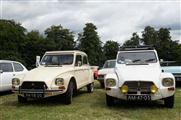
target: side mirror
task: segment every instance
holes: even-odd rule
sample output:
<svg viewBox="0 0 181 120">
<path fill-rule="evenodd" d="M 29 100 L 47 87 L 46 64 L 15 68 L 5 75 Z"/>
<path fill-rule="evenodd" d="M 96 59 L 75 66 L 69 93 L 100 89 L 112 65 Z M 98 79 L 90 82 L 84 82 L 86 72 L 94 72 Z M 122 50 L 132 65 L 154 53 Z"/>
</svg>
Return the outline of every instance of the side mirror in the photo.
<svg viewBox="0 0 181 120">
<path fill-rule="evenodd" d="M 36 67 L 40 66 L 40 56 L 36 56 Z"/>
<path fill-rule="evenodd" d="M 3 73 L 3 70 L 0 70 L 0 74 Z"/>
</svg>

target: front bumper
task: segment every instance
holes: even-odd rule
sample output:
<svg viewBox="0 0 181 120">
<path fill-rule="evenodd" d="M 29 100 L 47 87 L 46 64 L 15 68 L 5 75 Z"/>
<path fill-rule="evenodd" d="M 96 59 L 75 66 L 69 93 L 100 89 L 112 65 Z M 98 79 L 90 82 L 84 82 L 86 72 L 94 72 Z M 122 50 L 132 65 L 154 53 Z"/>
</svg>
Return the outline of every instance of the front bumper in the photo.
<svg viewBox="0 0 181 120">
<path fill-rule="evenodd" d="M 23 97 L 35 99 L 47 98 L 48 97 L 54 96 L 65 93 L 65 90 L 51 90 L 45 89 L 47 90 L 39 89 L 13 89 L 12 91 L 16 94 L 22 96 Z"/>
<path fill-rule="evenodd" d="M 173 95 L 174 95 L 175 91 L 175 87 L 171 87 L 169 88 L 174 88 L 174 90 L 172 89 L 173 90 L 168 90 L 168 87 L 159 88 L 157 92 L 154 94 L 125 94 L 121 93 L 120 88 L 118 87 L 113 87 L 109 88 L 106 88 L 106 94 L 113 97 L 120 99 L 127 100 L 127 95 L 135 95 L 140 96 L 145 95 L 149 95 L 151 96 L 151 100 L 157 100 L 169 97 Z"/>
</svg>

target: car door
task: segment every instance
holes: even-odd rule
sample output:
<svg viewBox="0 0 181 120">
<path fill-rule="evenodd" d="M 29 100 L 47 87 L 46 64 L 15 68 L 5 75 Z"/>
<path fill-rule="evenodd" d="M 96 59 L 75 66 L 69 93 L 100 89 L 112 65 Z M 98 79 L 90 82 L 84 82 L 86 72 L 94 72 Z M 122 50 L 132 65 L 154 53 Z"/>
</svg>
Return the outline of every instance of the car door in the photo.
<svg viewBox="0 0 181 120">
<path fill-rule="evenodd" d="M 83 70 L 83 74 L 84 84 L 88 84 L 90 79 L 90 67 L 88 61 L 87 56 L 83 55 L 83 65 L 82 66 Z M 93 74 L 92 73 L 92 75 L 93 75 Z"/>
<path fill-rule="evenodd" d="M 82 56 L 79 54 L 77 54 L 75 60 L 75 65 L 74 69 L 75 67 L 74 71 L 77 83 L 77 87 L 79 87 L 79 88 L 83 86 L 84 84 L 84 73 L 82 63 Z"/>
<path fill-rule="evenodd" d="M 12 63 L 7 62 L 9 63 L 3 62 L 5 63 L 0 63 L 0 70 L 2 70 L 1 77 L 1 86 L 0 87 L 1 91 L 4 91 L 11 90 L 12 86 L 12 79 L 14 72 L 13 73 L 13 68 Z"/>
</svg>

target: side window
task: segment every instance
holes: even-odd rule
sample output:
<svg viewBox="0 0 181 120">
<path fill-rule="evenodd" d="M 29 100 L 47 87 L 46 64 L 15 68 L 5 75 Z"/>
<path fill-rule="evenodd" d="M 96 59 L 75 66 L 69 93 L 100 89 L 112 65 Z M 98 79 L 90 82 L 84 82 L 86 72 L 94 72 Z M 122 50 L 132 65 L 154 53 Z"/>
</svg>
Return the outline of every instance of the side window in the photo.
<svg viewBox="0 0 181 120">
<path fill-rule="evenodd" d="M 84 56 L 83 59 L 83 64 L 86 65 L 88 64 L 88 61 L 87 56 Z"/>
<path fill-rule="evenodd" d="M 15 72 L 19 72 L 24 70 L 24 69 L 21 64 L 17 63 L 13 63 L 15 71 Z"/>
<path fill-rule="evenodd" d="M 82 63 L 82 56 L 80 55 L 76 55 L 75 67 L 76 65 L 77 67 L 79 63 L 81 67 Z"/>
<path fill-rule="evenodd" d="M 0 63 L 0 70 L 3 70 L 3 72 L 13 72 L 13 68 L 11 63 Z"/>
</svg>

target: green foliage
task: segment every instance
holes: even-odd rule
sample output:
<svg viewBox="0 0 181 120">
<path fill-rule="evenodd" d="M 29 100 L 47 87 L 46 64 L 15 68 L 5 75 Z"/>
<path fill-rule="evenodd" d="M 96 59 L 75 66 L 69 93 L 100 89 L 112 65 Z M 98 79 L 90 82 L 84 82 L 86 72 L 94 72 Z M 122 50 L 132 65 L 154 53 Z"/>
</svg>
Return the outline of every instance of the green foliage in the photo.
<svg viewBox="0 0 181 120">
<path fill-rule="evenodd" d="M 101 44 L 102 44 L 100 40 L 97 32 L 96 31 L 97 29 L 95 25 L 91 23 L 87 23 L 83 30 L 83 34 L 79 34 L 78 41 L 77 40 L 78 44 L 78 49 L 83 51 L 86 52 L 89 57 L 89 61 L 91 65 L 99 65 L 103 63 L 104 58 Z"/>
<path fill-rule="evenodd" d="M 46 39 L 47 44 L 49 44 L 50 50 L 72 50 L 74 49 L 74 45 L 75 45 L 73 32 L 72 32 L 68 29 L 63 28 L 61 25 L 55 26 L 54 25 L 52 26 L 51 27 L 46 29 L 45 31 Z"/>
<path fill-rule="evenodd" d="M 25 62 L 22 57 L 22 53 L 25 45 L 26 39 L 26 34 L 25 36 L 26 30 L 26 29 L 19 24 L 12 20 L 0 20 L 0 59 L 4 59 L 17 60 L 22 62 L 25 63 Z"/>
<path fill-rule="evenodd" d="M 172 40 L 170 34 L 170 29 L 168 28 L 160 28 L 159 30 L 155 30 L 154 27 L 148 26 L 147 26 L 142 33 L 142 38 L 138 38 L 140 37 L 135 33 L 133 33 L 133 35 L 130 40 L 126 41 L 123 45 L 124 46 L 136 46 L 141 44 L 144 45 L 151 45 L 155 47 L 158 53 L 160 59 L 162 59 L 168 61 L 176 61 L 181 62 L 181 58 L 180 56 L 181 50 L 180 45 L 179 43 Z"/>
<path fill-rule="evenodd" d="M 107 41 L 102 48 L 102 43 L 97 32 L 97 28 L 94 24 L 90 23 L 85 24 L 82 34 L 78 34 L 77 44 L 75 44 L 74 39 L 74 34 L 69 29 L 63 28 L 61 25 L 55 26 L 54 25 L 44 31 L 46 36 L 41 35 L 38 31 L 33 31 L 27 32 L 26 28 L 25 28 L 20 24 L 12 20 L 2 20 L 1 18 L 0 23 L 0 59 L 3 59 L 19 61 L 26 65 L 30 69 L 35 67 L 35 61 L 36 55 L 42 56 L 45 51 L 58 50 L 69 50 L 78 49 L 83 51 L 87 53 L 89 58 L 90 65 L 102 65 L 106 59 L 115 59 L 115 57 L 119 47 L 119 43 L 112 41 Z M 181 62 L 181 44 L 175 41 L 173 41 L 170 35 L 170 28 L 160 28 L 159 30 L 155 30 L 155 27 L 147 26 L 142 33 L 141 39 L 137 33 L 133 33 L 132 37 L 123 44 L 124 46 L 147 45 L 154 45 L 158 52 L 159 58 L 166 60 L 171 60 Z"/>
<path fill-rule="evenodd" d="M 137 33 L 133 33 L 131 39 L 126 41 L 123 45 L 124 46 L 136 46 L 140 45 L 140 38 L 138 34 Z"/>
<path fill-rule="evenodd" d="M 119 49 L 119 43 L 111 40 L 110 40 L 106 42 L 103 47 L 104 52 L 106 59 L 106 60 L 115 59 L 116 59 L 116 56 Z"/>
</svg>

